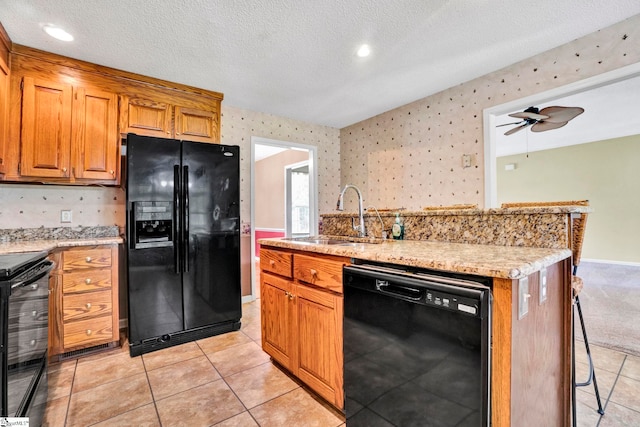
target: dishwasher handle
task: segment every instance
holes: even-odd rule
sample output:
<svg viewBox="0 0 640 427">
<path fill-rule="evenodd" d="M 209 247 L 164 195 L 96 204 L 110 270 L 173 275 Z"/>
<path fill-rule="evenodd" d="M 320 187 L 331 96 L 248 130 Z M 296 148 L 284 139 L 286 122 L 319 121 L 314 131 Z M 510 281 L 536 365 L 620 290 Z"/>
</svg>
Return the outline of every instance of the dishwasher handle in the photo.
<svg viewBox="0 0 640 427">
<path fill-rule="evenodd" d="M 376 279 L 376 289 L 382 293 L 385 293 L 390 295 L 402 297 L 414 301 L 419 301 L 423 299 L 424 295 L 424 289 L 418 289 L 406 286 L 394 284 L 389 283 L 389 281 L 385 280 Z"/>
</svg>

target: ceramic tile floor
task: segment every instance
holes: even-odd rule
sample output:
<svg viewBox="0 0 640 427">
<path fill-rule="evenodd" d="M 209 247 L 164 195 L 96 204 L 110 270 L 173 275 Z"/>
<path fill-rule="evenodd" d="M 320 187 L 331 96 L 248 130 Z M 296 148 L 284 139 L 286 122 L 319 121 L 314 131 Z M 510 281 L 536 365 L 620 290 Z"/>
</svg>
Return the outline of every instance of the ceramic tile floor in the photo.
<svg viewBox="0 0 640 427">
<path fill-rule="evenodd" d="M 243 305 L 242 330 L 131 358 L 126 347 L 95 355 L 51 365 L 49 375 L 49 397 L 45 425 L 53 427 L 72 426 L 191 426 L 224 426 L 233 427 L 256 426 L 312 426 L 325 427 L 345 425 L 341 415 L 315 398 L 300 385 L 275 367 L 260 347 L 259 300 Z M 591 346 L 601 395 L 606 414 L 600 418 L 592 387 L 579 388 L 577 395 L 578 426 L 586 427 L 640 426 L 640 358 L 600 347 Z M 577 365 L 579 380 L 587 374 L 587 364 L 583 346 L 578 346 Z"/>
<path fill-rule="evenodd" d="M 103 353 L 50 365 L 49 374 L 49 398 L 44 424 L 52 427 L 73 426 L 191 426 L 227 426 L 231 427 L 260 426 L 343 426 L 345 421 L 339 413 L 320 401 L 272 364 L 268 355 L 261 350 L 260 341 L 259 301 L 243 305 L 242 330 L 197 341 L 131 358 L 126 346 Z"/>
</svg>

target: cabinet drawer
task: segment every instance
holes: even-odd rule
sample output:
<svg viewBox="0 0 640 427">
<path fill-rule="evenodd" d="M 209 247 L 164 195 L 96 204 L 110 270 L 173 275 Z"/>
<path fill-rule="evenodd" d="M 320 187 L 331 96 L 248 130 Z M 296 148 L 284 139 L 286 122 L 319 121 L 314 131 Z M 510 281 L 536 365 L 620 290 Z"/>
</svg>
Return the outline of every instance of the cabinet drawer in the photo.
<svg viewBox="0 0 640 427">
<path fill-rule="evenodd" d="M 310 256 L 296 254 L 294 257 L 294 278 L 301 281 L 323 288 L 325 288 L 335 292 L 342 293 L 342 267 L 348 263 L 338 260 L 328 259 Z"/>
<path fill-rule="evenodd" d="M 105 343 L 112 341 L 113 332 L 112 319 L 110 315 L 100 317 L 66 323 L 64 325 L 64 348 L 72 348 L 76 346 L 84 346 Z"/>
<path fill-rule="evenodd" d="M 260 249 L 260 268 L 264 271 L 280 275 L 288 278 L 292 278 L 292 254 L 286 252 L 267 249 Z"/>
<path fill-rule="evenodd" d="M 112 285 L 111 275 L 112 273 L 110 269 L 101 269 L 99 270 L 89 270 L 66 273 L 62 275 L 63 289 L 63 293 L 65 294 L 77 292 L 94 291 L 99 290 L 111 289 Z"/>
<path fill-rule="evenodd" d="M 111 248 L 99 248 L 87 249 L 83 248 L 78 250 L 68 250 L 63 252 L 63 270 L 68 271 L 68 270 L 92 268 L 103 267 L 110 267 L 112 262 L 111 257 Z"/>
<path fill-rule="evenodd" d="M 112 307 L 111 292 L 107 290 L 105 291 L 99 291 L 80 294 L 65 295 L 63 301 L 63 321 L 65 322 L 77 320 L 91 316 L 111 315 Z"/>
</svg>

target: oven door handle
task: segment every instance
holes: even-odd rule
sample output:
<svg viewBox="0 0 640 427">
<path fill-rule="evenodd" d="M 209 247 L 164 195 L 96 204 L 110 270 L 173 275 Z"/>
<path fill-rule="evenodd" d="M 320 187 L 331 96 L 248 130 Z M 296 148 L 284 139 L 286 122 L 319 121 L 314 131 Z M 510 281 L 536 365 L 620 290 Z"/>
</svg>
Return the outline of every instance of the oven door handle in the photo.
<svg viewBox="0 0 640 427">
<path fill-rule="evenodd" d="M 27 286 L 37 281 L 49 273 L 54 267 L 55 263 L 50 260 L 46 259 L 41 262 L 33 267 L 32 266 L 32 270 L 38 269 L 39 271 L 34 275 L 24 280 L 20 280 L 11 284 L 11 290 Z"/>
<path fill-rule="evenodd" d="M 414 301 L 420 301 L 423 297 L 423 291 L 415 288 L 389 283 L 389 281 L 385 280 L 376 279 L 376 289 L 382 293 L 400 297 L 408 299 Z"/>
</svg>

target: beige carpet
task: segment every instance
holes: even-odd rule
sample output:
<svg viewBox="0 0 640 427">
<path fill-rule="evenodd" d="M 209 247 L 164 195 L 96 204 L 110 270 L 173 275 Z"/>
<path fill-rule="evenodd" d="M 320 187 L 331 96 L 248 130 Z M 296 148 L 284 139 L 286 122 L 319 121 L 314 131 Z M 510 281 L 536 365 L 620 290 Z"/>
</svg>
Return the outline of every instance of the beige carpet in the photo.
<svg viewBox="0 0 640 427">
<path fill-rule="evenodd" d="M 625 352 L 640 357 L 640 267 L 598 263 L 582 261 L 578 268 L 577 275 L 584 280 L 584 288 L 580 295 L 580 299 L 589 343 Z M 578 317 L 576 311 L 576 336 L 578 340 L 582 338 Z"/>
</svg>

